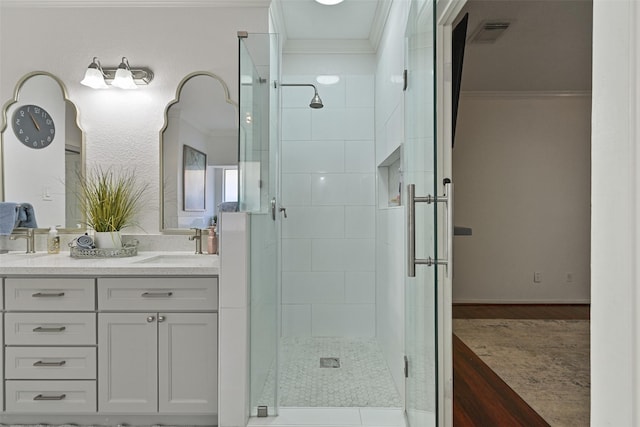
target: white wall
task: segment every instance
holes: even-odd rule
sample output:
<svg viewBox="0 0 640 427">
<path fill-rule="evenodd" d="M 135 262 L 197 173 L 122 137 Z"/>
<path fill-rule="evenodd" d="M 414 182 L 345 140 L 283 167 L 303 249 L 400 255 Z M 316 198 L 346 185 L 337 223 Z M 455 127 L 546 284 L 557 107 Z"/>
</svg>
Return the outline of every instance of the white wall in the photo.
<svg viewBox="0 0 640 427">
<path fill-rule="evenodd" d="M 154 234 L 159 233 L 159 131 L 162 127 L 167 103 L 173 99 L 177 85 L 186 74 L 198 70 L 210 71 L 220 76 L 228 85 L 233 98 L 237 98 L 238 88 L 238 30 L 260 33 L 268 32 L 268 7 L 207 8 L 187 7 L 64 8 L 3 7 L 0 25 L 0 50 L 2 58 L 0 73 L 0 98 L 3 102 L 11 97 L 15 84 L 22 75 L 35 70 L 45 70 L 53 73 L 65 83 L 70 97 L 80 112 L 80 124 L 86 135 L 86 158 L 88 164 L 135 166 L 138 178 L 150 184 L 150 199 L 139 219 L 141 228 L 133 231 Z M 136 91 L 108 90 L 96 91 L 78 84 L 93 56 L 98 56 L 104 66 L 117 66 L 122 56 L 127 56 L 132 66 L 149 66 L 156 77 L 149 86 Z M 29 22 L 29 37 L 24 37 L 24 22 Z"/>
<path fill-rule="evenodd" d="M 374 55 L 283 55 L 283 83 L 316 83 L 316 76 L 323 74 L 340 75 L 340 83 L 331 86 L 317 85 L 325 108 L 313 111 L 308 105 L 314 93 L 311 87 L 282 87 L 282 203 L 287 209 L 288 218 L 282 222 L 282 318 L 282 336 L 375 336 L 375 185 L 374 162 Z"/>
<path fill-rule="evenodd" d="M 455 146 L 453 152 L 453 172 L 456 184 L 455 203 L 455 224 L 473 228 L 473 236 L 455 236 L 453 302 L 511 302 L 582 303 L 590 301 L 589 241 L 590 237 L 590 165 L 591 99 L 590 95 L 504 94 L 463 94 L 460 104 Z M 541 272 L 541 283 L 533 283 L 534 271 Z M 571 273 L 572 281 L 568 284 L 566 274 Z"/>
<path fill-rule="evenodd" d="M 376 294 L 377 306 L 376 310 L 377 338 L 393 377 L 398 391 L 404 396 L 404 375 L 403 370 L 404 342 L 404 318 L 405 234 L 404 230 L 405 214 L 404 207 L 381 207 L 376 210 L 376 275 L 377 283 Z M 404 68 L 404 36 L 408 13 L 408 2 L 395 1 L 392 5 L 383 36 L 378 50 L 375 87 L 376 123 L 376 153 L 375 164 L 379 165 L 400 146 L 404 139 L 404 101 L 402 77 Z M 378 206 L 387 205 L 387 197 L 379 196 Z M 383 183 L 378 182 L 378 186 L 384 188 Z"/>
<path fill-rule="evenodd" d="M 640 352 L 640 318 L 638 314 L 640 303 L 638 262 L 640 251 L 640 175 L 638 171 L 640 164 L 640 5 L 634 0 L 606 1 L 594 0 L 592 176 L 592 229 L 591 252 L 592 274 L 591 339 L 591 426 L 640 426 L 640 415 L 637 408 L 640 395 L 640 373 L 637 368 Z"/>
</svg>

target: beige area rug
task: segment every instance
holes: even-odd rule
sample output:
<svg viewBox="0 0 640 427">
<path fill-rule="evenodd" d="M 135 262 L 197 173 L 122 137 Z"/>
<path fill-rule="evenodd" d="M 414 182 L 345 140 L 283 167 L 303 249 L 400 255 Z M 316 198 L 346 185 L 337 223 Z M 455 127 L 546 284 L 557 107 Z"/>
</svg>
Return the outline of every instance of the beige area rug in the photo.
<svg viewBox="0 0 640 427">
<path fill-rule="evenodd" d="M 453 319 L 453 332 L 501 378 L 553 427 L 574 427 L 589 426 L 590 414 L 590 341 L 589 320 L 523 320 L 501 319 Z"/>
</svg>

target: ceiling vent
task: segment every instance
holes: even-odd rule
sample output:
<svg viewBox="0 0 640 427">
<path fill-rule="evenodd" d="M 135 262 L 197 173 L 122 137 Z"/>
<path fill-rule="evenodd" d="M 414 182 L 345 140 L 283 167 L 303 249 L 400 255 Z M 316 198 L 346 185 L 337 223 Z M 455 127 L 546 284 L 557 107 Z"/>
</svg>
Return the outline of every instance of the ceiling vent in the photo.
<svg viewBox="0 0 640 427">
<path fill-rule="evenodd" d="M 483 21 L 473 34 L 472 33 L 471 40 L 472 43 L 493 43 L 504 34 L 506 30 L 510 27 L 511 23 L 507 21 L 501 20 L 500 21 L 494 20 L 486 20 L 488 21 Z"/>
</svg>

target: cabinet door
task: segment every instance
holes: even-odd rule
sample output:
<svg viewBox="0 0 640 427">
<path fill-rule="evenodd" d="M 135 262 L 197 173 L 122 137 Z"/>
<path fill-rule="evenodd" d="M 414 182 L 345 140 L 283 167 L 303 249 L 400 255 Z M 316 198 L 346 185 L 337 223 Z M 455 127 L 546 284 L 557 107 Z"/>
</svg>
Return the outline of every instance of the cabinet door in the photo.
<svg viewBox="0 0 640 427">
<path fill-rule="evenodd" d="M 4 351 L 0 351 L 0 378 L 4 378 L 4 362 L 3 357 L 4 355 Z M 4 409 L 4 387 L 0 387 L 0 411 L 1 413 Z M 0 333 L 4 330 L 3 323 L 3 317 L 1 313 L 0 314 Z M 0 285 L 0 294 L 3 294 L 2 289 Z M 1 297 L 0 300 L 1 302 Z"/>
<path fill-rule="evenodd" d="M 159 406 L 159 412 L 184 413 L 217 413 L 217 330 L 217 313 L 167 313 L 158 315 L 158 330 Z"/>
<path fill-rule="evenodd" d="M 157 411 L 157 326 L 155 313 L 101 313 L 98 317 L 98 392 L 99 411 L 106 412 L 137 413 Z"/>
</svg>

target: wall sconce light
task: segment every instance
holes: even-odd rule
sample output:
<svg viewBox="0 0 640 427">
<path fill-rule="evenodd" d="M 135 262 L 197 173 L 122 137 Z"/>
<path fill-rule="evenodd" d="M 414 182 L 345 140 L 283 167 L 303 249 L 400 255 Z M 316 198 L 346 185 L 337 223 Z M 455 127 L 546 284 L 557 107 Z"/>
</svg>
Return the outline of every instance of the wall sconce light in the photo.
<svg viewBox="0 0 640 427">
<path fill-rule="evenodd" d="M 86 86 L 96 89 L 108 88 L 108 84 L 123 89 L 137 89 L 138 85 L 147 84 L 153 79 L 153 72 L 147 68 L 131 68 L 126 57 L 123 57 L 120 65 L 116 68 L 102 68 L 99 60 L 95 56 L 92 62 L 88 67 L 85 73 L 85 77 L 80 83 Z"/>
</svg>

